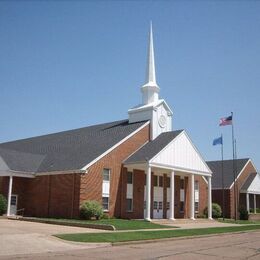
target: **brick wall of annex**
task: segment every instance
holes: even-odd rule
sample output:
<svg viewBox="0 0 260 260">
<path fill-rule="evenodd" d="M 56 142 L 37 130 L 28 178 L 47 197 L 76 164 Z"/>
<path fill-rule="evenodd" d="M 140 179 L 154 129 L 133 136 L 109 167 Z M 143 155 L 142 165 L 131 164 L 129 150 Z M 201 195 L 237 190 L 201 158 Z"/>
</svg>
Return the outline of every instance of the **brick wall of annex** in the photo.
<svg viewBox="0 0 260 260">
<path fill-rule="evenodd" d="M 110 189 L 109 206 L 109 210 L 108 215 L 111 216 L 121 217 L 121 186 L 123 175 L 123 168 L 122 163 L 125 159 L 139 148 L 146 142 L 149 140 L 149 125 L 147 125 L 127 140 L 112 151 L 106 155 L 97 162 L 91 166 L 86 174 L 81 176 L 80 187 L 80 203 L 86 200 L 94 200 L 98 201 L 102 204 L 102 172 L 104 168 L 110 169 L 111 174 L 110 181 Z"/>
<path fill-rule="evenodd" d="M 18 201 L 17 210 L 25 208 L 24 214 L 25 216 L 46 217 L 66 217 L 68 218 L 78 216 L 79 210 L 79 194 L 80 174 L 64 174 L 62 175 L 54 175 L 38 176 L 35 178 L 25 178 L 13 177 L 13 185 L 12 194 L 18 195 Z M 2 186 L 3 193 L 7 199 L 9 181 L 9 177 L 3 177 Z"/>
</svg>

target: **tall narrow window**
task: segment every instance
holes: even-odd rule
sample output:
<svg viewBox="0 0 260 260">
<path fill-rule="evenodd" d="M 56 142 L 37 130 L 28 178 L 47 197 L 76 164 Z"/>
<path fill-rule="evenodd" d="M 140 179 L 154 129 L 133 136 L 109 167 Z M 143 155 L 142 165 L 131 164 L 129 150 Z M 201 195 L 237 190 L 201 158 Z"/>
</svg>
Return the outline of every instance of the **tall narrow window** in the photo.
<svg viewBox="0 0 260 260">
<path fill-rule="evenodd" d="M 181 177 L 180 182 L 180 211 L 181 213 L 184 212 L 184 208 L 185 196 L 185 191 L 184 193 L 185 186 L 185 182 L 184 177 Z"/>
<path fill-rule="evenodd" d="M 195 192 L 194 196 L 195 194 L 194 203 L 195 203 L 194 205 L 194 209 L 197 214 L 199 211 L 199 181 L 196 180 L 194 183 L 194 194 Z"/>
<path fill-rule="evenodd" d="M 126 211 L 128 212 L 132 212 L 133 210 L 133 173 L 131 172 L 127 172 L 127 183 L 126 200 Z"/>
<path fill-rule="evenodd" d="M 103 176 L 102 193 L 102 202 L 103 210 L 105 211 L 109 211 L 109 203 L 110 187 L 110 169 L 103 169 Z"/>
</svg>

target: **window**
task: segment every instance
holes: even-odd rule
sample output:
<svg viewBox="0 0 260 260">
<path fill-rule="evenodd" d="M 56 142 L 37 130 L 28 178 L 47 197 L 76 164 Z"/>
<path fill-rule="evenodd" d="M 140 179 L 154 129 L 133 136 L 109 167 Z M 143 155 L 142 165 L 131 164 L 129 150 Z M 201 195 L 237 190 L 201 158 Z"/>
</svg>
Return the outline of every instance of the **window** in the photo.
<svg viewBox="0 0 260 260">
<path fill-rule="evenodd" d="M 130 212 L 133 211 L 133 200 L 131 199 L 126 199 L 126 211 Z"/>
<path fill-rule="evenodd" d="M 195 212 L 198 213 L 199 211 L 199 181 L 195 181 L 194 184 L 194 191 L 195 189 L 194 195 L 195 193 L 194 208 Z"/>
<path fill-rule="evenodd" d="M 163 176 L 159 176 L 159 187 L 163 187 Z"/>
<path fill-rule="evenodd" d="M 198 190 L 199 190 L 199 181 L 195 181 L 194 186 L 195 191 Z"/>
<path fill-rule="evenodd" d="M 170 202 L 167 202 L 166 207 L 168 211 L 170 208 Z"/>
<path fill-rule="evenodd" d="M 127 180 L 126 197 L 126 211 L 129 212 L 133 211 L 133 173 L 131 172 L 127 172 Z"/>
<path fill-rule="evenodd" d="M 109 210 L 109 204 L 110 188 L 110 169 L 103 169 L 103 173 L 102 171 L 103 176 L 102 191 L 102 204 L 104 212 Z"/>
<path fill-rule="evenodd" d="M 103 181 L 110 181 L 110 170 L 108 169 L 103 169 Z"/>
<path fill-rule="evenodd" d="M 159 177 L 155 175 L 154 178 L 154 186 L 158 186 L 158 178 L 156 177 Z"/>
<path fill-rule="evenodd" d="M 199 212 L 199 202 L 195 202 L 195 212 Z"/>
<path fill-rule="evenodd" d="M 184 212 L 184 201 L 180 201 L 180 212 Z"/>
<path fill-rule="evenodd" d="M 184 189 L 184 179 L 180 179 L 180 189 Z"/>
<path fill-rule="evenodd" d="M 157 209 L 158 207 L 158 202 L 156 201 L 154 201 L 153 205 L 153 209 Z"/>
<path fill-rule="evenodd" d="M 170 177 L 166 177 L 166 187 L 169 188 L 170 186 Z"/>
<path fill-rule="evenodd" d="M 131 172 L 127 172 L 127 184 L 133 184 L 133 173 Z"/>
<path fill-rule="evenodd" d="M 102 203 L 103 209 L 104 211 L 108 211 L 109 209 L 109 197 L 102 197 Z"/>
</svg>

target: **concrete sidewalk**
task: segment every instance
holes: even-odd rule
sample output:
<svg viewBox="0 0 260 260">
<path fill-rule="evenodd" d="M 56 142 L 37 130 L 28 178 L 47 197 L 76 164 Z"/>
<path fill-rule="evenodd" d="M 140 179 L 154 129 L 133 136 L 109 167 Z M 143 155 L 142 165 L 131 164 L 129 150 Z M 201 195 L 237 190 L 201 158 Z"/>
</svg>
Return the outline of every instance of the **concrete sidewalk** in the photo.
<svg viewBox="0 0 260 260">
<path fill-rule="evenodd" d="M 236 226 L 241 226 L 240 224 L 226 223 L 219 222 L 215 220 L 201 219 L 189 220 L 191 219 L 180 219 L 172 220 L 165 219 L 161 220 L 153 220 L 152 222 L 157 224 L 170 226 L 177 227 L 183 229 L 203 228 L 221 227 Z"/>
<path fill-rule="evenodd" d="M 18 221 L 14 220 L 0 219 L 0 256 L 10 256 L 28 254 L 35 254 L 51 252 L 62 252 L 70 250 L 76 250 L 94 248 L 108 246 L 111 244 L 98 244 L 93 243 L 89 244 L 83 243 L 75 243 L 61 240 L 52 236 L 53 234 L 76 233 L 101 232 L 105 232 L 101 230 L 85 228 L 72 227 L 57 225 L 45 224 L 39 223 Z"/>
</svg>

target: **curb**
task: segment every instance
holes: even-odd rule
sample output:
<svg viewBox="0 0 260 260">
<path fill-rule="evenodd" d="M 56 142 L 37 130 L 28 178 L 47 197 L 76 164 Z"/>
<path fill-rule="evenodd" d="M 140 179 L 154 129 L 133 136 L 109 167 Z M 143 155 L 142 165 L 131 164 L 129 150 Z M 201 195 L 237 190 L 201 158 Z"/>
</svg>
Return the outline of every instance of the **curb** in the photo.
<svg viewBox="0 0 260 260">
<path fill-rule="evenodd" d="M 201 235 L 187 236 L 179 237 L 165 238 L 157 239 L 143 240 L 135 241 L 117 242 L 112 242 L 111 245 L 114 246 L 121 246 L 128 245 L 143 244 L 156 243 L 163 242 L 172 241 L 189 239 L 200 238 L 204 238 L 211 237 L 228 235 L 237 234 L 241 234 L 251 232 L 256 232 L 260 230 L 246 230 L 248 231 L 243 231 L 231 232 L 215 234 Z"/>
<path fill-rule="evenodd" d="M 32 218 L 26 218 L 22 217 L 16 218 L 8 217 L 8 219 L 13 220 L 18 220 L 23 221 L 40 223 L 49 224 L 59 225 L 66 226 L 78 227 L 85 228 L 99 229 L 104 230 L 114 231 L 117 229 L 112 225 L 97 224 L 81 223 L 76 223 L 66 222 L 51 220 L 44 220 Z"/>
</svg>

